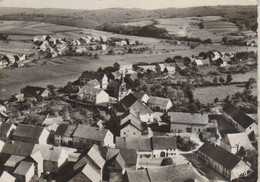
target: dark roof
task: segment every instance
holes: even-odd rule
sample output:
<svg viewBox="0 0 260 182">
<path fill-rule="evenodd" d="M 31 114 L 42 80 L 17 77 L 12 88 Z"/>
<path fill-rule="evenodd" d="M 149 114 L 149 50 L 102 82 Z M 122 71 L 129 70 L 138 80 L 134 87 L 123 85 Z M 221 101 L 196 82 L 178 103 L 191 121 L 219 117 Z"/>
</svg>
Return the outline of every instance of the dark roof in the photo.
<svg viewBox="0 0 260 182">
<path fill-rule="evenodd" d="M 228 169 L 232 169 L 240 162 L 240 158 L 233 154 L 229 152 L 217 145 L 213 143 L 209 142 L 205 142 L 198 150 L 200 152 L 204 154 L 215 161 L 223 166 Z"/>
<path fill-rule="evenodd" d="M 255 123 L 255 120 L 254 120 L 250 117 L 244 113 L 244 112 L 237 108 L 232 105 L 228 105 L 223 108 L 223 111 L 227 113 L 229 115 L 241 126 L 245 129 L 251 125 L 251 124 Z"/>
<path fill-rule="evenodd" d="M 11 123 L 2 123 L 0 126 L 0 134 L 4 135 L 8 134 L 7 133 L 10 129 L 12 125 Z"/>
<path fill-rule="evenodd" d="M 21 93 L 25 94 L 23 95 L 32 96 L 39 96 L 43 93 L 46 88 L 31 86 L 26 86 L 25 88 L 21 89 Z"/>
<path fill-rule="evenodd" d="M 174 137 L 164 136 L 155 136 L 153 137 L 152 138 L 152 143 L 153 149 L 174 149 L 178 148 L 175 146 L 177 146 L 176 141 L 176 137 L 172 136 Z"/>
<path fill-rule="evenodd" d="M 147 138 L 141 137 L 139 140 L 138 150 L 141 151 L 151 151 L 152 149 L 151 142 L 151 138 Z"/>
<path fill-rule="evenodd" d="M 109 130 L 105 129 L 103 129 L 99 130 L 98 128 L 85 125 L 78 125 L 77 129 L 74 131 L 73 136 L 74 137 L 82 138 L 87 139 L 98 141 L 104 141 L 104 139 Z"/>
<path fill-rule="evenodd" d="M 128 165 L 136 165 L 137 161 L 137 151 L 133 149 L 131 149 L 121 148 L 120 151 L 119 151 L 123 158 L 127 166 Z"/>
<path fill-rule="evenodd" d="M 42 133 L 44 129 L 43 127 L 35 126 L 31 125 L 19 124 L 13 134 L 13 136 L 20 137 L 24 137 L 38 139 Z"/>
<path fill-rule="evenodd" d="M 30 143 L 20 142 L 15 141 L 12 143 L 5 143 L 5 144 L 2 150 L 2 153 L 7 154 L 14 155 L 27 156 L 31 155 L 32 152 L 34 148 L 35 144 Z"/>
<path fill-rule="evenodd" d="M 120 101 L 123 106 L 127 108 L 131 107 L 138 99 L 131 93 L 126 96 Z"/>
<path fill-rule="evenodd" d="M 127 179 L 125 179 L 125 181 L 132 182 L 150 182 L 149 176 L 148 175 L 147 170 L 143 169 L 145 170 L 127 170 L 125 174 L 125 175 Z"/>
<path fill-rule="evenodd" d="M 133 92 L 133 94 L 137 99 L 141 100 L 146 93 L 138 92 Z"/>
<path fill-rule="evenodd" d="M 83 72 L 81 76 L 79 77 L 82 78 L 86 78 L 91 80 L 96 79 L 99 81 L 102 80 L 103 76 L 104 78 L 104 74 L 99 74 L 95 72 L 90 72 L 86 71 L 88 72 Z"/>
<path fill-rule="evenodd" d="M 72 125 L 66 124 L 62 124 L 60 125 L 59 125 L 55 133 L 55 135 L 64 136 L 71 137 L 74 132 L 76 128 L 77 127 Z"/>
</svg>

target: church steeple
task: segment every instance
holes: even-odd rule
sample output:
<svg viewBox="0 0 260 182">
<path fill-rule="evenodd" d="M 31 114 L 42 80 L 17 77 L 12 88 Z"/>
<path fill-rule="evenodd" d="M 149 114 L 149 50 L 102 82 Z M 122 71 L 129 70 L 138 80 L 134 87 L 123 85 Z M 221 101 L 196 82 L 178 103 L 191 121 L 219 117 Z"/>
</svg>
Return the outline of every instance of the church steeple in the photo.
<svg viewBox="0 0 260 182">
<path fill-rule="evenodd" d="M 124 74 L 121 74 L 120 85 L 119 86 L 118 95 L 118 99 L 119 101 L 127 95 L 127 91 L 126 84 L 124 80 Z"/>
</svg>

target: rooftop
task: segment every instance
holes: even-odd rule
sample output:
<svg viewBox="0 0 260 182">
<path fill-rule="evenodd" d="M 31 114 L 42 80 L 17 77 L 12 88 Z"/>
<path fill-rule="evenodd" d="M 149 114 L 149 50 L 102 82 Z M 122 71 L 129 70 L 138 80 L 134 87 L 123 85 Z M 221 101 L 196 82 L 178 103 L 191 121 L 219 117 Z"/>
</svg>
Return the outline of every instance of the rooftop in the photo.
<svg viewBox="0 0 260 182">
<path fill-rule="evenodd" d="M 226 168 L 231 170 L 232 169 L 241 161 L 240 158 L 233 154 L 229 152 L 217 145 L 213 143 L 209 142 L 205 142 L 198 150 L 200 152 L 201 152 L 207 156 L 212 159 Z"/>
<path fill-rule="evenodd" d="M 37 139 L 40 137 L 44 129 L 43 127 L 35 126 L 31 125 L 19 124 L 13 134 L 13 136 L 19 137 L 23 137 Z"/>
<path fill-rule="evenodd" d="M 208 123 L 208 114 L 194 113 L 195 114 L 180 112 L 169 112 L 168 115 L 170 118 L 171 123 L 184 124 L 196 124 L 207 125 Z"/>
<path fill-rule="evenodd" d="M 30 168 L 34 166 L 35 165 L 31 162 L 28 162 L 22 161 L 15 170 L 14 173 L 17 174 L 22 175 L 26 175 L 27 173 L 30 169 Z"/>
<path fill-rule="evenodd" d="M 176 137 L 160 136 L 153 136 L 152 139 L 152 143 L 153 149 L 176 149 L 177 147 L 176 141 Z"/>
<path fill-rule="evenodd" d="M 59 125 L 55 133 L 55 135 L 63 136 L 67 137 L 71 137 L 75 130 L 76 130 L 76 126 L 67 124 L 62 124 L 60 125 Z"/>
<path fill-rule="evenodd" d="M 97 141 L 103 141 L 108 131 L 107 129 L 103 129 L 99 130 L 98 128 L 85 125 L 78 125 L 78 126 L 74 133 L 73 132 L 73 137 L 83 138 Z"/>
<path fill-rule="evenodd" d="M 2 123 L 0 126 L 0 135 L 6 135 L 10 130 L 13 124 L 9 123 Z"/>
<path fill-rule="evenodd" d="M 170 103 L 170 99 L 165 98 L 161 97 L 154 96 L 150 96 L 150 97 L 147 102 L 151 104 L 160 105 L 164 105 L 165 107 L 168 103 L 169 101 Z"/>
</svg>

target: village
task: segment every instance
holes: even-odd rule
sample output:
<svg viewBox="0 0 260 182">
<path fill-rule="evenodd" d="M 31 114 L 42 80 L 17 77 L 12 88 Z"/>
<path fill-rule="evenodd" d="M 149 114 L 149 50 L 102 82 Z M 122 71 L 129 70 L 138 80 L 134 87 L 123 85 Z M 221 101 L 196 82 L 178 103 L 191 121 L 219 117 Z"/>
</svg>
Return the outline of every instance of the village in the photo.
<svg viewBox="0 0 260 182">
<path fill-rule="evenodd" d="M 257 105 L 257 98 L 252 92 L 256 87 L 256 81 L 254 77 L 243 81 L 236 80 L 236 74 L 244 74 L 256 69 L 257 65 L 257 57 L 256 52 L 221 52 L 213 50 L 199 53 L 191 57 L 184 57 L 180 56 L 170 57 L 160 62 L 131 64 L 124 60 L 115 60 L 113 66 L 102 67 L 95 71 L 84 71 L 77 80 L 61 87 L 49 84 L 46 88 L 28 85 L 8 99 L 1 101 L 0 114 L 1 118 L 0 131 L 0 181 L 68 181 L 72 182 L 81 181 L 124 181 L 128 182 L 183 181 L 237 181 L 241 180 L 248 181 L 257 179 L 257 151 L 258 129 L 256 109 Z M 104 37 L 85 37 L 78 40 L 55 39 L 48 36 L 38 36 L 33 39 L 35 46 L 42 56 L 52 57 L 61 56 L 69 53 L 89 56 L 90 51 L 101 50 L 114 53 L 106 48 L 112 44 Z M 204 103 L 194 97 L 194 88 L 233 86 L 243 87 L 242 92 L 235 92 L 224 99 L 215 98 Z M 2 66 L 6 66 L 21 63 L 26 60 L 24 56 L 2 57 Z M 121 40 L 113 42 L 114 46 L 121 47 L 129 52 L 135 51 L 125 46 L 135 46 L 142 43 L 131 41 Z"/>
</svg>

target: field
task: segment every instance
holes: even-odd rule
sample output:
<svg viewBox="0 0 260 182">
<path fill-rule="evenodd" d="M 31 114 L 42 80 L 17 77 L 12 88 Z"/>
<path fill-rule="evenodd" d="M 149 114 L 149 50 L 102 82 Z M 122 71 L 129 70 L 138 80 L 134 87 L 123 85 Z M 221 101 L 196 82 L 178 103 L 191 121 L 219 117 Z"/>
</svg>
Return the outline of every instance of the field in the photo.
<svg viewBox="0 0 260 182">
<path fill-rule="evenodd" d="M 230 46 L 226 46 L 214 44 L 208 45 L 200 45 L 193 49 L 183 45 L 174 45 L 167 43 L 163 43 L 161 39 L 133 36 L 122 35 L 89 29 L 75 29 L 70 27 L 44 23 L 35 22 L 5 21 L 1 21 L 0 31 L 4 29 L 3 24 L 10 28 L 12 25 L 13 29 L 20 27 L 27 27 L 37 29 L 42 29 L 38 27 L 47 27 L 56 32 L 52 32 L 55 37 L 77 38 L 88 35 L 112 37 L 133 40 L 137 40 L 144 43 L 144 46 L 147 46 L 151 48 L 151 52 L 149 51 L 140 54 L 106 55 L 107 51 L 100 51 L 96 52 L 100 55 L 100 59 L 95 59 L 84 56 L 78 57 L 64 57 L 52 59 L 46 59 L 40 60 L 47 63 L 44 65 L 38 65 L 34 67 L 13 69 L 2 69 L 0 77 L 0 97 L 5 98 L 15 93 L 18 93 L 21 88 L 27 85 L 34 85 L 46 87 L 49 84 L 53 84 L 57 86 L 63 86 L 69 81 L 73 81 L 77 79 L 82 72 L 86 70 L 96 70 L 100 67 L 111 66 L 115 61 L 125 60 L 129 63 L 148 62 L 148 63 L 165 61 L 164 60 L 169 57 L 173 57 L 178 55 L 183 56 L 187 56 L 198 55 L 201 51 L 205 52 L 211 50 L 217 50 L 223 52 L 257 51 L 257 47 Z M 33 36 L 31 35 L 10 35 L 11 41 L 7 44 L 0 42 L 0 54 L 9 53 L 31 53 L 35 51 L 32 47 L 33 43 L 23 40 L 31 40 Z M 217 90 L 214 88 L 202 88 L 201 91 L 199 89 L 194 92 L 195 96 L 203 99 L 205 98 L 202 93 L 210 95 L 211 91 Z M 220 89 L 220 94 L 223 89 L 228 92 L 232 92 L 237 89 L 241 88 L 229 88 L 224 88 Z M 116 52 L 122 52 L 119 48 L 114 48 Z M 213 93 L 209 98 L 213 99 L 216 97 Z M 13 36 L 17 39 L 12 40 Z"/>
<path fill-rule="evenodd" d="M 184 37 L 186 36 L 192 38 L 199 38 L 202 40 L 211 39 L 213 43 L 214 42 L 221 42 L 222 38 L 225 36 L 229 35 L 231 33 L 237 33 L 239 30 L 237 26 L 233 23 L 224 21 L 222 17 L 218 16 L 205 16 L 203 17 L 195 17 L 175 18 L 171 18 L 157 19 L 155 20 L 159 23 L 155 25 L 155 26 L 159 28 L 164 28 L 170 33 L 168 34 L 174 35 L 178 37 Z M 152 23 L 151 21 L 143 20 L 140 21 L 125 23 L 122 25 L 144 26 Z M 236 36 L 232 36 L 234 37 L 229 36 L 229 38 L 233 38 L 237 39 L 243 37 L 243 36 L 238 37 Z M 252 31 L 253 35 L 256 35 Z"/>
</svg>

